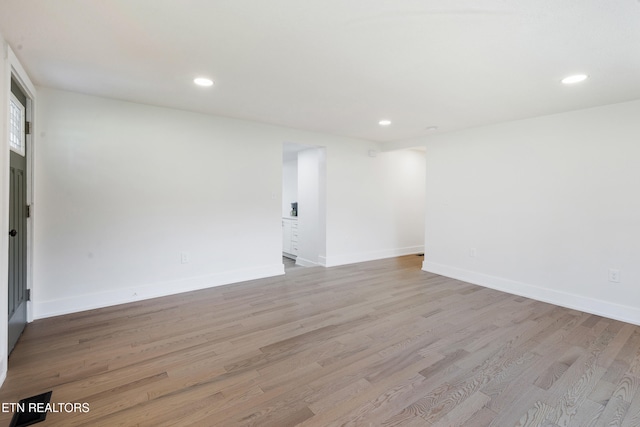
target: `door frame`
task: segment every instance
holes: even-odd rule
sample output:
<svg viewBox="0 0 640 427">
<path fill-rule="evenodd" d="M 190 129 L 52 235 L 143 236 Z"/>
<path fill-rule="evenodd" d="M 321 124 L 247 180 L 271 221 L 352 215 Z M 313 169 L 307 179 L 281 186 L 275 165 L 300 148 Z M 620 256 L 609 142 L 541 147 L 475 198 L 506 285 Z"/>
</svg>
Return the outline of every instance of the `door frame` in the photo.
<svg viewBox="0 0 640 427">
<path fill-rule="evenodd" d="M 4 86 L 4 95 L 0 101 L 4 103 L 0 110 L 5 115 L 1 119 L 5 124 L 3 134 L 0 138 L 0 145 L 3 152 L 0 159 L 3 159 L 0 195 L 2 196 L 0 217 L 3 229 L 8 232 L 0 234 L 0 254 L 2 266 L 0 270 L 1 283 L 0 292 L 0 385 L 6 376 L 8 355 L 8 255 L 9 238 L 8 234 L 9 220 L 9 203 L 10 151 L 7 125 L 8 119 L 8 108 L 10 93 L 11 77 L 17 82 L 27 97 L 26 116 L 30 124 L 30 134 L 25 136 L 25 142 L 27 151 L 26 166 L 27 204 L 31 206 L 31 214 L 27 221 L 27 287 L 33 294 L 33 247 L 34 213 L 34 181 L 35 125 L 36 90 L 27 73 L 10 47 L 5 44 L 6 49 L 4 77 L 6 81 L 0 83 Z M 27 301 L 27 322 L 31 322 L 33 318 L 33 308 L 32 301 Z"/>
</svg>

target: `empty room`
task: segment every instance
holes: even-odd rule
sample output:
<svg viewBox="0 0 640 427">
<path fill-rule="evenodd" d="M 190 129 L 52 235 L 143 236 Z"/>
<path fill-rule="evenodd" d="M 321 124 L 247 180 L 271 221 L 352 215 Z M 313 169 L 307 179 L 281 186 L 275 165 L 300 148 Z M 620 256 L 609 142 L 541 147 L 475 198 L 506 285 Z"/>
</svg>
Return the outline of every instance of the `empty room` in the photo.
<svg viewBox="0 0 640 427">
<path fill-rule="evenodd" d="M 333 1 L 3 0 L 0 4 L 0 161 L 1 276 L 7 277 L 0 303 L 0 426 L 61 426 L 640 426 L 640 79 L 640 3 L 636 1 L 482 1 L 407 0 Z"/>
</svg>

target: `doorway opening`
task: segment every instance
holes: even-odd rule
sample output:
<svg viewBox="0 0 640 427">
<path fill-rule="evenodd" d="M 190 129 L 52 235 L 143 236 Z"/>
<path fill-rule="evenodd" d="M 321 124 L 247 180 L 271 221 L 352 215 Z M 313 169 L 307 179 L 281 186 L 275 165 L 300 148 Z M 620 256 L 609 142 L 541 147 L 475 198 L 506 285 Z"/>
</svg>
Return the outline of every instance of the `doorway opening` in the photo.
<svg viewBox="0 0 640 427">
<path fill-rule="evenodd" d="M 326 220 L 325 216 L 326 208 L 325 194 L 326 182 L 326 149 L 322 147 L 284 142 L 283 146 L 282 181 L 282 215 L 283 243 L 282 248 L 285 273 L 295 267 L 309 267 L 321 265 L 325 266 L 326 254 Z"/>
</svg>

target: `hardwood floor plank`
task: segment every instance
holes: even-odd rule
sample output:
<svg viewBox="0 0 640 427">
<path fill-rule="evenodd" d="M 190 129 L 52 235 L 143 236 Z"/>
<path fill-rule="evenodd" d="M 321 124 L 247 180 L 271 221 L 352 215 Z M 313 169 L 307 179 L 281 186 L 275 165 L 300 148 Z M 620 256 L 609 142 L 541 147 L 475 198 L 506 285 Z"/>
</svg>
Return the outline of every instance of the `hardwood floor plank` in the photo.
<svg viewBox="0 0 640 427">
<path fill-rule="evenodd" d="M 485 394 L 480 392 L 476 392 L 468 398 L 448 412 L 436 422 L 431 425 L 434 427 L 463 427 L 469 425 L 469 420 L 475 417 L 476 413 L 480 411 L 491 398 Z"/>
<path fill-rule="evenodd" d="M 487 407 L 499 414 L 511 409 L 521 401 L 520 397 L 529 395 L 536 396 L 540 395 L 540 388 L 535 386 L 535 382 L 541 372 L 557 361 L 558 354 L 550 352 L 545 355 L 532 359 L 530 364 L 523 370 L 515 375 L 512 381 L 506 382 L 496 391 L 492 390 L 492 382 L 490 382 L 481 390 L 486 394 L 490 394 L 492 398 Z M 535 402 L 528 402 L 523 405 L 530 406 Z M 517 369 L 517 364 L 511 369 Z M 561 346 L 567 346 L 563 342 Z M 543 395 L 546 398 L 548 394 Z"/>
<path fill-rule="evenodd" d="M 556 409 L 538 400 L 534 405 L 515 425 L 519 427 L 540 427 L 544 426 L 547 427 L 556 426 L 556 424 L 549 421 L 549 418 L 555 413 Z"/>
<path fill-rule="evenodd" d="M 553 397 L 548 391 L 532 386 L 521 392 L 513 396 L 508 405 L 496 412 L 496 416 L 491 421 L 490 426 L 495 427 L 531 425 L 536 425 L 537 422 L 540 426 L 549 425 L 553 425 L 549 418 L 555 413 L 555 408 L 547 403 Z"/>
<path fill-rule="evenodd" d="M 640 393 L 636 393 L 632 399 L 620 427 L 636 427 L 640 425 Z M 607 421 L 604 418 L 603 421 Z"/>
<path fill-rule="evenodd" d="M 324 412 L 344 402 L 349 400 L 355 396 L 362 393 L 371 387 L 371 384 L 364 379 L 362 379 L 347 385 L 344 387 L 326 395 L 318 400 L 313 401 L 312 399 L 307 400 L 309 408 L 316 414 Z"/>
<path fill-rule="evenodd" d="M 388 377 L 369 387 L 359 394 L 353 396 L 327 411 L 321 412 L 303 425 L 321 426 L 339 425 L 356 422 L 375 423 L 379 422 L 379 411 L 392 411 L 398 405 L 404 406 L 407 399 L 411 399 L 415 393 L 424 392 L 423 387 L 428 389 L 431 385 L 420 376 L 416 377 L 416 372 L 438 360 L 441 356 L 434 354 L 422 358 L 417 362 L 395 373 L 394 377 Z M 362 409 L 372 409 L 372 413 L 361 414 Z M 378 412 L 374 410 L 384 405 Z M 367 418 L 366 422 L 362 420 L 363 416 Z M 390 402 L 395 402 L 391 406 Z"/>
</svg>

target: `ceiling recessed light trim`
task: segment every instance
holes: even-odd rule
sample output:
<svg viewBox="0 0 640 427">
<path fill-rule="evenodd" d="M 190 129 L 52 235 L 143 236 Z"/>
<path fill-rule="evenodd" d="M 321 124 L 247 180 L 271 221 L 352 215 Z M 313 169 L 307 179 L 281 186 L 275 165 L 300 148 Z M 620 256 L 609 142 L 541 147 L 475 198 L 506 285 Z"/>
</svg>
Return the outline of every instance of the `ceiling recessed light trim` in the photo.
<svg viewBox="0 0 640 427">
<path fill-rule="evenodd" d="M 195 78 L 193 81 L 196 85 L 204 87 L 209 87 L 213 86 L 214 82 L 210 79 L 205 77 L 197 77 L 199 78 Z"/>
<path fill-rule="evenodd" d="M 573 84 L 585 81 L 588 77 L 588 75 L 584 74 L 574 74 L 576 75 L 571 75 L 564 78 L 560 81 L 564 84 Z"/>
<path fill-rule="evenodd" d="M 383 120 L 379 120 L 378 124 L 381 126 L 387 126 L 391 125 L 391 121 L 387 119 L 381 119 Z"/>
<path fill-rule="evenodd" d="M 430 126 L 425 129 L 428 131 L 434 131 L 438 129 L 438 126 Z"/>
</svg>

